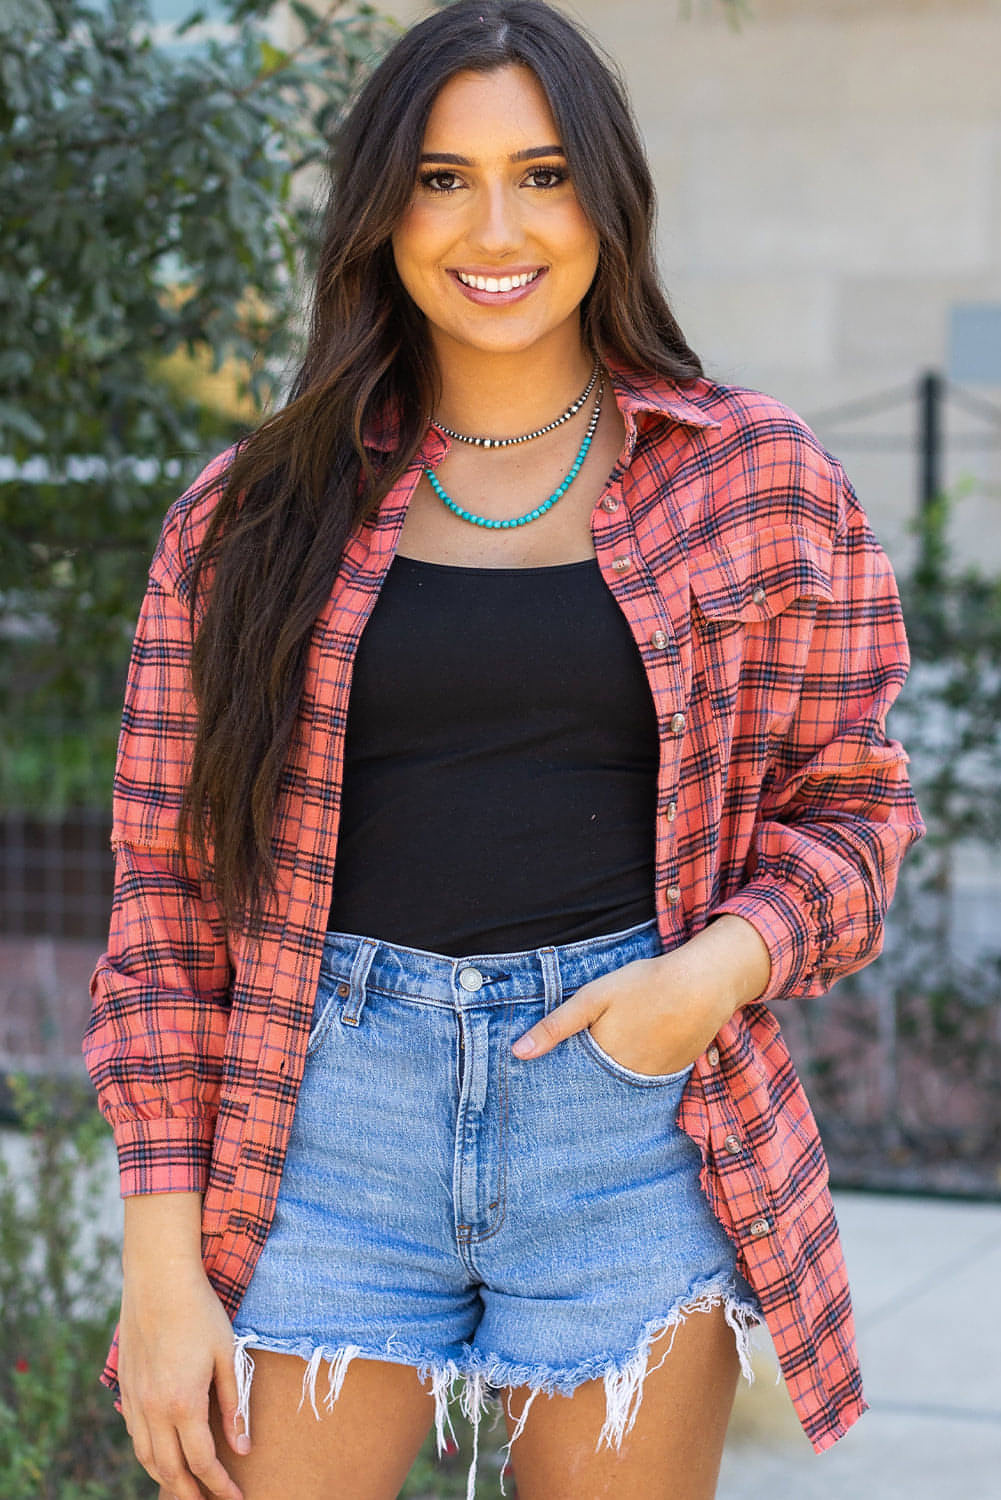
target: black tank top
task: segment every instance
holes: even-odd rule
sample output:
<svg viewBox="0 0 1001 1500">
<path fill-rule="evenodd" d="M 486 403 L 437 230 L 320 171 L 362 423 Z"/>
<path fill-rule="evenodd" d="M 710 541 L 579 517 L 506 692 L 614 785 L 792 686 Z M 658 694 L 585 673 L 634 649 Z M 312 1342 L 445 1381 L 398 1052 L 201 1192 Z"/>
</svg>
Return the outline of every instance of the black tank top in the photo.
<svg viewBox="0 0 1001 1500">
<path fill-rule="evenodd" d="M 470 568 L 432 563 L 396 556 L 359 643 L 349 703 L 340 825 L 329 927 L 456 957 L 566 943 L 622 929 L 653 917 L 658 731 L 646 675 L 627 623 L 603 579 L 596 560 L 538 568 Z"/>
</svg>

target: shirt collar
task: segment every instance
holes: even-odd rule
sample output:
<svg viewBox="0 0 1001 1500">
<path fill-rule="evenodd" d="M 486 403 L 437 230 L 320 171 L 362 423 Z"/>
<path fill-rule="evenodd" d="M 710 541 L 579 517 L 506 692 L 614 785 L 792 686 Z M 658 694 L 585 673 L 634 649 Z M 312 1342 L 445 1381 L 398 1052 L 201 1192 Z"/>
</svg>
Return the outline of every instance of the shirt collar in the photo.
<svg viewBox="0 0 1001 1500">
<path fill-rule="evenodd" d="M 699 402 L 700 397 L 708 403 L 708 383 L 700 378 L 686 384 L 686 395 L 679 384 L 655 373 L 641 371 L 614 357 L 606 357 L 604 361 L 610 375 L 618 406 L 626 419 L 627 429 L 634 429 L 641 417 L 660 417 L 684 426 L 706 429 L 718 429 L 721 424 Z M 399 431 L 398 413 L 392 403 L 387 403 L 371 415 L 364 426 L 363 439 L 366 448 L 376 452 L 393 452 Z"/>
<path fill-rule="evenodd" d="M 721 424 L 699 401 L 709 402 L 709 383 L 700 378 L 687 383 L 685 393 L 680 384 L 656 373 L 641 371 L 612 356 L 606 356 L 605 363 L 611 376 L 617 403 L 629 426 L 641 417 L 652 415 L 684 426 L 707 429 L 718 429 Z"/>
</svg>

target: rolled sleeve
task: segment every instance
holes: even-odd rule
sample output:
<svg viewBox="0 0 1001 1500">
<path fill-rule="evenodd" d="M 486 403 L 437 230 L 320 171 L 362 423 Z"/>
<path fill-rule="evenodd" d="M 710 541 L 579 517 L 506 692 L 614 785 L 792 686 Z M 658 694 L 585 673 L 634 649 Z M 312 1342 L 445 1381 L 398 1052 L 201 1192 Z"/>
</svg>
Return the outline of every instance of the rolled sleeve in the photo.
<svg viewBox="0 0 1001 1500">
<path fill-rule="evenodd" d="M 925 832 L 909 780 L 905 750 L 886 734 L 886 715 L 905 680 L 909 659 L 898 593 L 890 566 L 845 479 L 843 525 L 833 553 L 832 600 L 819 606 L 796 712 L 781 745 L 775 751 L 741 887 L 715 909 L 713 916 L 731 912 L 751 922 L 769 949 L 773 969 L 763 1001 L 823 993 L 836 980 L 865 966 L 882 948 L 884 919 L 906 849 Z"/>
<path fill-rule="evenodd" d="M 217 1111 L 229 1018 L 231 972 L 227 936 L 206 871 L 189 867 L 178 847 L 177 823 L 197 721 L 190 685 L 191 630 L 187 607 L 170 585 L 168 559 L 175 557 L 179 523 L 175 508 L 167 519 L 138 621 L 129 670 L 115 775 L 112 845 L 115 851 L 115 883 L 108 945 L 91 976 L 91 1016 L 83 1041 L 83 1052 L 101 1110 L 113 1130 L 119 1154 L 122 1194 L 204 1190 Z"/>
</svg>

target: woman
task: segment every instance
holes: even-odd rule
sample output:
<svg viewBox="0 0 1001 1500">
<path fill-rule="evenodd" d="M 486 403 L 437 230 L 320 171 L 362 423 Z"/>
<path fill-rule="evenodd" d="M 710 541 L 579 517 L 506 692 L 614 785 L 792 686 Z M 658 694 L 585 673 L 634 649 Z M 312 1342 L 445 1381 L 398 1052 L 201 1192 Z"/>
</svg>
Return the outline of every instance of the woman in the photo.
<svg viewBox="0 0 1001 1500">
<path fill-rule="evenodd" d="M 126 1218 L 121 1328 L 103 1379 L 117 1389 L 139 1459 L 170 1496 L 383 1500 L 396 1494 L 433 1420 L 442 1446 L 454 1382 L 474 1422 L 490 1392 L 501 1394 L 520 1500 L 713 1496 L 735 1383 L 753 1323 L 767 1321 L 801 1422 L 820 1452 L 863 1411 L 849 1296 L 817 1131 L 769 1006 L 816 993 L 874 956 L 900 858 L 921 830 L 900 750 L 883 727 L 908 661 L 892 573 L 839 466 L 794 415 L 771 398 L 708 381 L 670 312 L 652 266 L 652 185 L 620 88 L 579 31 L 538 0 L 462 0 L 406 34 L 367 83 L 340 135 L 308 350 L 287 407 L 210 468 L 167 516 L 136 635 L 116 779 L 117 892 L 109 948 L 95 972 L 87 1060 L 119 1147 Z"/>
</svg>

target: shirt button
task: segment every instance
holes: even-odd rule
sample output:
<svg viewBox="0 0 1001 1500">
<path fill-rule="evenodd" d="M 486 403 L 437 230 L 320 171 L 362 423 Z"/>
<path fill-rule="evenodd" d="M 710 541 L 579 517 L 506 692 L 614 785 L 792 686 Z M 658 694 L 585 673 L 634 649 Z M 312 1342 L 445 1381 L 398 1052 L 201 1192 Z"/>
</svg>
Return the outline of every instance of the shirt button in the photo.
<svg viewBox="0 0 1001 1500">
<path fill-rule="evenodd" d="M 675 885 L 667 886 L 665 893 L 667 901 L 671 904 L 677 904 L 681 899 L 681 888 Z"/>
<path fill-rule="evenodd" d="M 757 604 L 761 604 L 765 602 L 766 598 L 766 592 L 763 587 L 757 586 L 752 593 L 752 600 Z"/>
<path fill-rule="evenodd" d="M 344 998 L 348 997 L 350 994 L 350 985 L 344 981 L 337 985 L 337 993 L 339 997 Z"/>
<path fill-rule="evenodd" d="M 677 735 L 681 734 L 684 729 L 686 721 L 685 713 L 677 712 L 672 717 L 670 721 L 670 727 L 673 734 Z"/>
<path fill-rule="evenodd" d="M 677 802 L 672 800 L 672 801 L 668 803 L 666 810 L 666 817 L 668 822 L 672 824 L 675 820 L 677 815 Z"/>
<path fill-rule="evenodd" d="M 611 565 L 614 571 L 622 572 L 630 568 L 631 564 L 631 559 L 629 555 L 624 555 L 613 559 Z"/>
<path fill-rule="evenodd" d="M 484 981 L 483 976 L 477 968 L 469 967 L 460 971 L 458 978 L 460 986 L 467 991 L 476 993 L 482 986 Z"/>
<path fill-rule="evenodd" d="M 725 1137 L 724 1146 L 727 1153 L 734 1156 L 740 1154 L 743 1148 L 742 1143 L 738 1137 L 732 1134 Z"/>
<path fill-rule="evenodd" d="M 606 495 L 601 502 L 602 508 L 608 513 L 614 513 L 619 507 L 620 502 L 613 495 Z"/>
<path fill-rule="evenodd" d="M 765 1218 L 760 1218 L 753 1221 L 750 1226 L 750 1234 L 754 1237 L 760 1237 L 770 1232 L 771 1226 L 769 1220 Z"/>
<path fill-rule="evenodd" d="M 709 1064 L 714 1067 L 718 1065 L 720 1056 L 718 1047 L 713 1043 L 706 1051 L 706 1059 Z"/>
<path fill-rule="evenodd" d="M 669 638 L 666 632 L 662 630 L 657 630 L 650 636 L 650 645 L 656 649 L 662 650 L 667 647 Z"/>
</svg>

